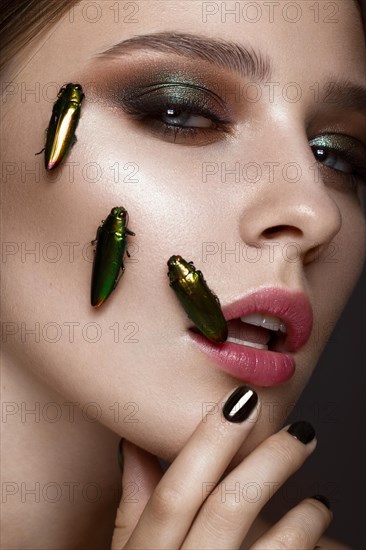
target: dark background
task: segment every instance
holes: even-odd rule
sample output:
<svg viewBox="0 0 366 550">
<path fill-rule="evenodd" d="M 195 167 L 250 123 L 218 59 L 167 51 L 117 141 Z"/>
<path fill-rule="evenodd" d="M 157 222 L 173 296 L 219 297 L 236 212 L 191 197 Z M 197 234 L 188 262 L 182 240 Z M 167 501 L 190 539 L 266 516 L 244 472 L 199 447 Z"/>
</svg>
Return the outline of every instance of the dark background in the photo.
<svg viewBox="0 0 366 550">
<path fill-rule="evenodd" d="M 365 289 L 366 269 L 364 269 L 353 294 L 329 340 L 311 379 L 295 408 L 289 417 L 288 422 L 303 419 L 312 423 L 317 433 L 318 443 L 317 449 L 304 465 L 271 500 L 264 511 L 264 516 L 276 521 L 302 499 L 318 493 L 323 494 L 329 498 L 334 515 L 332 524 L 327 532 L 328 536 L 348 544 L 355 550 L 366 550 L 365 521 L 366 516 L 365 503 L 365 422 L 366 418 L 365 377 L 366 354 L 365 349 L 366 325 L 366 293 Z"/>
</svg>

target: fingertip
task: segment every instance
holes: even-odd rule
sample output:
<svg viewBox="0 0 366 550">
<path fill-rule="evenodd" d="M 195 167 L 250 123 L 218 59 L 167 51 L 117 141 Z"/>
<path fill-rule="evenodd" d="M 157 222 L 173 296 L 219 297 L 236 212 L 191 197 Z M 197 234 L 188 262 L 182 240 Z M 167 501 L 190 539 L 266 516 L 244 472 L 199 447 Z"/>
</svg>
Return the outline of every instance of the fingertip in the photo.
<svg viewBox="0 0 366 550">
<path fill-rule="evenodd" d="M 290 435 L 300 443 L 305 446 L 308 452 L 312 453 L 315 449 L 318 443 L 315 431 L 313 427 L 309 422 L 303 421 L 297 421 L 283 427 L 278 433 L 285 432 Z"/>
<path fill-rule="evenodd" d="M 323 512 L 323 513 L 327 513 L 329 525 L 333 519 L 333 513 L 329 499 L 323 495 L 317 494 L 310 497 L 309 498 L 309 499 L 312 503 L 314 506 L 315 502 L 316 501 L 318 509 L 321 508 Z"/>
<path fill-rule="evenodd" d="M 224 418 L 231 423 L 241 423 L 250 418 L 257 407 L 259 399 L 257 394 L 254 389 L 245 385 L 237 387 L 229 396 L 226 400 L 222 410 Z"/>
<path fill-rule="evenodd" d="M 287 431 L 288 433 L 305 445 L 313 441 L 316 437 L 315 429 L 313 427 L 309 422 L 305 421 L 296 421 L 290 425 Z"/>
<path fill-rule="evenodd" d="M 326 496 L 318 494 L 314 495 L 311 498 L 316 500 L 320 502 L 325 505 L 328 510 L 331 510 L 331 505 L 329 500 Z"/>
</svg>

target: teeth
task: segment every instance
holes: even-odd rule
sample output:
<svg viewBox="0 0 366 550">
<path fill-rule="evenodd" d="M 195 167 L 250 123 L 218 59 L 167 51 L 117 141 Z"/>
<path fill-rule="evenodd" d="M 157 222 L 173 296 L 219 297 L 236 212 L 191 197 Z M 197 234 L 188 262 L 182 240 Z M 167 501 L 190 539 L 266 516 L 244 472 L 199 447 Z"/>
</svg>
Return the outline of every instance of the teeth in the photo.
<svg viewBox="0 0 366 550">
<path fill-rule="evenodd" d="M 253 314 L 246 316 L 240 317 L 241 321 L 257 326 L 261 326 L 268 329 L 275 331 L 279 331 L 283 333 L 287 333 L 286 325 L 277 317 L 265 314 L 259 313 L 255 313 L 257 314 Z"/>
<path fill-rule="evenodd" d="M 249 342 L 244 340 L 242 340 L 229 336 L 226 341 L 229 342 L 236 343 L 244 346 L 255 347 L 253 348 L 268 350 L 268 346 L 253 342 Z"/>
<path fill-rule="evenodd" d="M 283 334 L 287 334 L 287 331 L 285 323 L 281 322 L 280 325 L 280 329 L 279 327 L 280 332 L 285 333 Z"/>
</svg>

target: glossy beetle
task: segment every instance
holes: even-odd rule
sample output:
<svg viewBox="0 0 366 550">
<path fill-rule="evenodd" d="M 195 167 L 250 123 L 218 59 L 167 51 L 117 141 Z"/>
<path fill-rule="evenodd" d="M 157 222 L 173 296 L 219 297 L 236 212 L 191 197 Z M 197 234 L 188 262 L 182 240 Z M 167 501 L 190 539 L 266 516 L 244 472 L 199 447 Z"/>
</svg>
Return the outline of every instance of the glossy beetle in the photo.
<svg viewBox="0 0 366 550">
<path fill-rule="evenodd" d="M 46 146 L 37 155 L 45 151 L 45 169 L 50 170 L 55 169 L 67 155 L 70 148 L 76 141 L 75 133 L 80 117 L 81 104 L 85 96 L 80 84 L 69 83 L 63 86 L 58 93 L 58 98 L 53 107 L 51 118 L 46 133 Z"/>
<path fill-rule="evenodd" d="M 167 262 L 169 269 L 168 273 L 170 284 L 176 294 L 188 316 L 205 336 L 215 343 L 221 343 L 227 340 L 228 333 L 227 323 L 223 315 L 218 297 L 209 289 L 201 271 L 195 269 L 193 262 L 188 262 L 181 257 L 173 255 Z"/>
<path fill-rule="evenodd" d="M 127 235 L 136 235 L 127 228 L 128 222 L 128 212 L 122 207 L 114 207 L 111 212 L 98 228 L 96 237 L 92 244 L 96 244 L 92 275 L 91 290 L 91 305 L 98 308 L 109 296 L 116 287 L 125 270 L 123 263 L 123 259 L 125 251 L 129 255 L 126 249 L 127 243 Z"/>
</svg>

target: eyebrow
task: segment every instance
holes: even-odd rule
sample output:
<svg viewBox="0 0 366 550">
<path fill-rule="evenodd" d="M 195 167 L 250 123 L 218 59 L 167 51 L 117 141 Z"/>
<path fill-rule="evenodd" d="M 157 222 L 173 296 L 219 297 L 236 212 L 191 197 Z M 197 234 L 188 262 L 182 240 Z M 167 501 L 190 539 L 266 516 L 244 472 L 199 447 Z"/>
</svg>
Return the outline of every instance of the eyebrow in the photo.
<svg viewBox="0 0 366 550">
<path fill-rule="evenodd" d="M 328 81 L 319 97 L 319 101 L 322 103 L 334 106 L 348 110 L 359 111 L 365 115 L 366 115 L 366 87 L 358 84 L 354 84 L 348 80 L 342 80 L 334 76 L 334 79 Z"/>
<path fill-rule="evenodd" d="M 270 58 L 260 52 L 256 52 L 250 45 L 246 47 L 236 42 L 210 38 L 193 34 L 161 32 L 136 36 L 120 42 L 104 52 L 97 54 L 97 58 L 113 58 L 140 50 L 174 54 L 191 59 L 200 59 L 237 73 L 242 77 L 260 81 L 269 79 L 272 73 Z"/>
<path fill-rule="evenodd" d="M 191 59 L 200 59 L 237 73 L 242 77 L 261 82 L 270 80 L 273 70 L 270 58 L 262 53 L 253 49 L 250 45 L 245 46 L 236 42 L 210 38 L 190 33 L 159 32 L 150 34 L 138 35 L 120 42 L 95 56 L 100 59 L 110 58 L 111 59 L 143 50 L 148 51 L 174 54 Z M 358 111 L 366 115 L 366 88 L 358 84 L 354 84 L 348 80 L 343 80 L 336 76 L 328 78 L 319 95 L 318 102 L 331 105 L 341 109 Z"/>
</svg>

